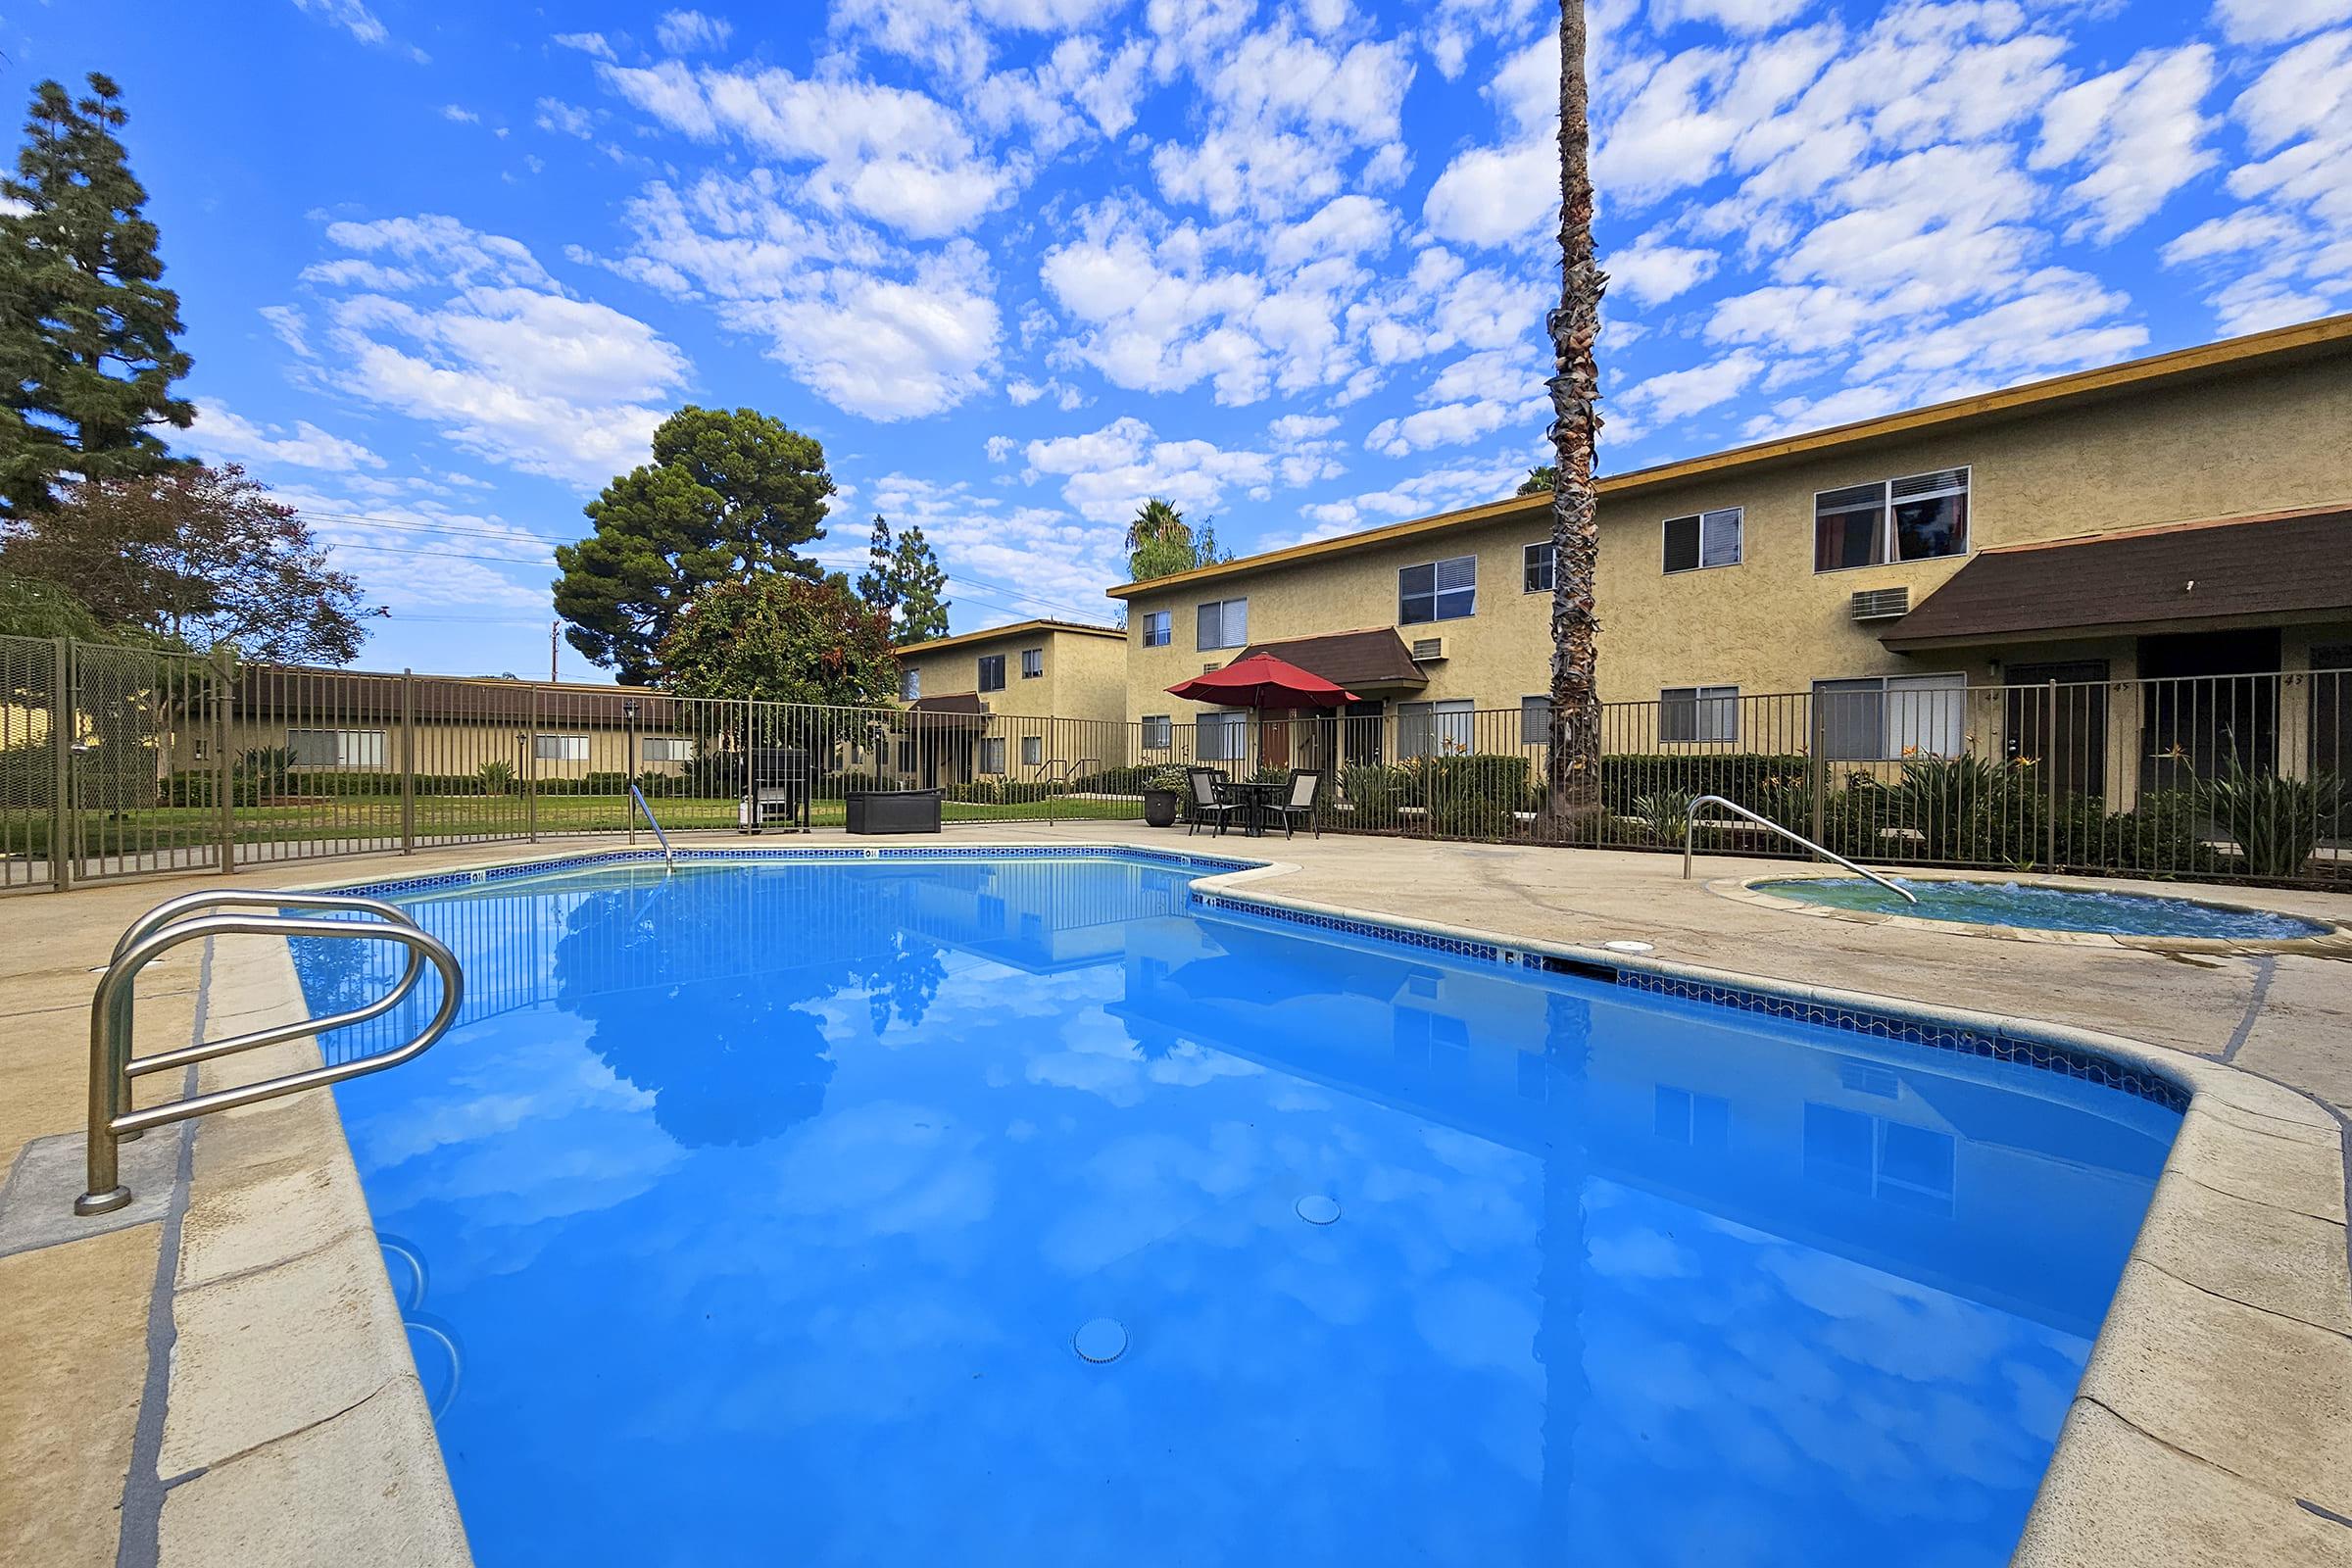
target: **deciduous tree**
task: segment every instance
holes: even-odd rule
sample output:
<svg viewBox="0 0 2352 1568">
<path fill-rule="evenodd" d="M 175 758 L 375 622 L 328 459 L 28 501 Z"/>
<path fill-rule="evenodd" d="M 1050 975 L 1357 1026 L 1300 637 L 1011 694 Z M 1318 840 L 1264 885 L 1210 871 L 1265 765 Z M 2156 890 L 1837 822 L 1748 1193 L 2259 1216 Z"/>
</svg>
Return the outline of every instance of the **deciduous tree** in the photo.
<svg viewBox="0 0 2352 1568">
<path fill-rule="evenodd" d="M 365 640 L 364 619 L 385 612 L 365 603 L 353 576 L 331 569 L 326 553 L 295 509 L 274 500 L 239 467 L 186 465 L 139 478 L 83 481 L 71 487 L 62 506 L 16 520 L 0 537 L 0 574 L 70 587 L 99 626 L 202 651 L 225 643 L 244 657 L 295 662 L 348 663 Z"/>
<path fill-rule="evenodd" d="M 836 491 L 819 443 L 752 409 L 707 410 L 690 406 L 667 417 L 653 436 L 653 462 L 615 478 L 585 510 L 595 531 L 577 545 L 558 546 L 554 608 L 570 626 L 565 637 L 577 651 L 630 682 L 647 681 L 657 672 L 656 653 L 684 605 L 705 587 L 765 571 L 814 577 L 817 568 L 797 550 L 822 538 L 826 499 Z"/>
<path fill-rule="evenodd" d="M 677 615 L 655 655 L 662 685 L 683 695 L 845 706 L 880 705 L 896 698 L 899 680 L 888 616 L 864 604 L 841 580 L 818 580 L 768 569 L 741 579 L 709 584 L 698 591 Z"/>
<path fill-rule="evenodd" d="M 56 80 L 44 80 L 34 91 L 15 177 L 0 178 L 0 507 L 20 514 L 55 505 L 65 484 L 75 479 L 110 481 L 155 472 L 171 462 L 155 426 L 188 427 L 194 410 L 170 389 L 192 364 L 174 341 L 181 328 L 177 296 L 162 285 L 157 227 L 142 215 L 147 192 L 131 173 L 119 132 L 126 122 L 114 81 L 92 73 L 87 95 L 76 100 Z"/>
</svg>

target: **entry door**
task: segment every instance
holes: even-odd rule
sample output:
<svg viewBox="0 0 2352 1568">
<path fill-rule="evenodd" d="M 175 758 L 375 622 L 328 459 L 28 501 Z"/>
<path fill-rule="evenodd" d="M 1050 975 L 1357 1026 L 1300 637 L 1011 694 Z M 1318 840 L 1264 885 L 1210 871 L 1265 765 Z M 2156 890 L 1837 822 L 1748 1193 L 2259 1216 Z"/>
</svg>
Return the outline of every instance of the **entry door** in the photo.
<svg viewBox="0 0 2352 1568">
<path fill-rule="evenodd" d="M 2007 756 L 2056 769 L 2059 790 L 2103 798 L 2107 727 L 2107 684 L 2110 668 L 2104 660 L 2011 665 L 2005 728 Z"/>
</svg>

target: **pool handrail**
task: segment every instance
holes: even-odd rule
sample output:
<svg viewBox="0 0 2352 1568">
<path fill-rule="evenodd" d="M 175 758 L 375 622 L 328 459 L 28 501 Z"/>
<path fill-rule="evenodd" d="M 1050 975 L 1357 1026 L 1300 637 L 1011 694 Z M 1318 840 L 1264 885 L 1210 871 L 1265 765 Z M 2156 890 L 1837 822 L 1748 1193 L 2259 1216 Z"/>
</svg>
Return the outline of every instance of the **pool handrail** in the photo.
<svg viewBox="0 0 2352 1568">
<path fill-rule="evenodd" d="M 1918 905 L 1917 896 L 1891 879 L 1869 869 L 1723 796 L 1710 794 L 1700 796 L 1690 802 L 1686 819 L 1684 879 L 1689 880 L 1692 875 L 1695 830 L 1702 825 L 1725 825 L 1702 823 L 1700 808 L 1711 804 L 1724 807 L 1738 815 L 1805 848 L 1813 853 L 1895 893 L 1912 905 Z"/>
<path fill-rule="evenodd" d="M 636 809 L 642 811 L 663 852 L 666 869 L 673 872 L 675 868 L 674 851 L 666 835 L 652 810 L 638 784 L 632 782 L 628 788 Z"/>
<path fill-rule="evenodd" d="M 416 1056 L 437 1041 L 455 1020 L 464 996 L 464 972 L 453 951 L 395 906 L 359 897 L 225 889 L 170 900 L 127 930 L 101 976 L 93 998 L 85 1192 L 72 1207 L 84 1218 L 111 1212 L 130 1202 L 132 1194 L 120 1182 L 119 1146 L 148 1129 L 381 1071 Z M 140 969 L 172 949 L 191 941 L 228 934 L 394 941 L 410 951 L 402 977 L 386 995 L 361 1007 L 323 1018 L 307 1017 L 229 1038 L 183 1047 L 143 1057 L 132 1056 L 134 984 Z M 371 1020 L 397 1007 L 417 983 L 428 962 L 442 978 L 442 995 L 433 1015 L 416 1035 L 396 1050 L 144 1107 L 132 1106 L 131 1078 Z M 367 920 L 212 914 L 181 918 L 199 907 L 224 905 L 345 909 L 377 916 Z"/>
</svg>

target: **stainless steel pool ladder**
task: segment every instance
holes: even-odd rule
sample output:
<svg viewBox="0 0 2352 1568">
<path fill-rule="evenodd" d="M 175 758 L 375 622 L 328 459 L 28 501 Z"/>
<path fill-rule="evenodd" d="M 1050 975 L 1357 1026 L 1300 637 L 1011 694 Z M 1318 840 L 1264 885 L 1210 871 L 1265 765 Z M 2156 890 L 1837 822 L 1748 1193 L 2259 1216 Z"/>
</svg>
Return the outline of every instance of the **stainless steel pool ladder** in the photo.
<svg viewBox="0 0 2352 1568">
<path fill-rule="evenodd" d="M 642 811 L 646 820 L 663 851 L 666 869 L 675 872 L 674 852 L 666 835 L 656 818 L 639 786 L 633 782 L 629 787 L 635 808 Z"/>
<path fill-rule="evenodd" d="M 1692 874 L 1695 830 L 1701 825 L 1700 808 L 1709 805 L 1721 805 L 1740 817 L 1757 824 L 1897 894 L 1907 902 L 1916 906 L 1917 897 L 1894 881 L 1837 854 L 1780 824 L 1722 796 L 1709 794 L 1698 797 L 1690 803 L 1687 815 L 1684 877 L 1689 880 Z"/>
<path fill-rule="evenodd" d="M 443 1035 L 457 1016 L 465 993 L 462 967 L 451 950 L 393 905 L 357 896 L 255 890 L 191 893 L 157 906 L 123 932 L 98 984 L 92 1005 L 86 1192 L 73 1205 L 76 1215 L 101 1215 L 126 1205 L 132 1196 L 119 1178 L 118 1145 L 154 1127 L 318 1087 L 392 1067 L 422 1053 Z M 183 943 L 228 934 L 393 941 L 408 949 L 406 970 L 384 997 L 364 1006 L 324 1018 L 311 1018 L 138 1057 L 131 1056 L 135 980 L 146 964 Z M 439 1005 L 422 1030 L 397 1050 L 142 1108 L 131 1107 L 130 1082 L 135 1077 L 371 1020 L 397 1008 L 420 979 L 428 961 L 443 981 Z M 195 914 L 227 906 L 353 911 L 375 917 L 366 921 L 310 919 L 271 914 Z"/>
</svg>

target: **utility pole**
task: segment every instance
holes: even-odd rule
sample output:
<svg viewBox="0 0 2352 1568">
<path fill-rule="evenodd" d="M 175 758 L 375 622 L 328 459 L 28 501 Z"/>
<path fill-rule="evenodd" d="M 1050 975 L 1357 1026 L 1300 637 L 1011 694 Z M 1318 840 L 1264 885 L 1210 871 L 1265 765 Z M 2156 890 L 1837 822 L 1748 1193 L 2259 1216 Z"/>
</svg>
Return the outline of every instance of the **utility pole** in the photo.
<svg viewBox="0 0 2352 1568">
<path fill-rule="evenodd" d="M 550 684 L 558 682 L 558 672 L 557 665 L 558 656 L 560 621 L 551 621 L 550 636 Z"/>
</svg>

